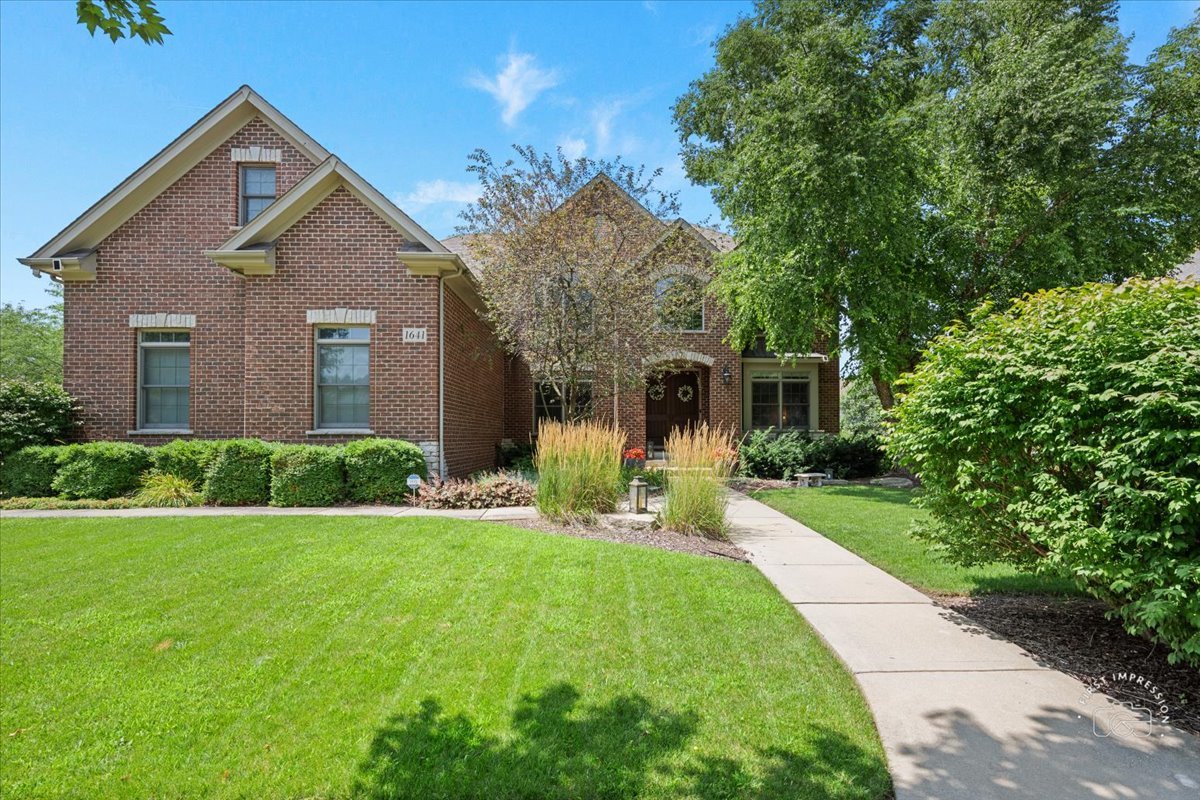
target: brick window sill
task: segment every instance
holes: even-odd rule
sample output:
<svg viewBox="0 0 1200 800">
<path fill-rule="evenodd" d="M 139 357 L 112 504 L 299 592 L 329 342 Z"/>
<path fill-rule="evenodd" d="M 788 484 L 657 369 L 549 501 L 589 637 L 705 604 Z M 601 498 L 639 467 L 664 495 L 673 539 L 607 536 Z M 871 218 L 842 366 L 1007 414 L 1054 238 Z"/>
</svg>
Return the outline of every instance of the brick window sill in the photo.
<svg viewBox="0 0 1200 800">
<path fill-rule="evenodd" d="M 128 430 L 126 435 L 134 436 L 143 435 L 147 436 L 154 435 L 192 435 L 194 431 L 190 429 L 174 428 L 160 428 L 156 429 L 153 428 L 149 429 L 144 429 Z"/>
<path fill-rule="evenodd" d="M 320 429 L 309 430 L 304 433 L 309 436 L 332 435 L 373 435 L 374 431 L 370 429 L 356 428 L 326 428 Z"/>
</svg>

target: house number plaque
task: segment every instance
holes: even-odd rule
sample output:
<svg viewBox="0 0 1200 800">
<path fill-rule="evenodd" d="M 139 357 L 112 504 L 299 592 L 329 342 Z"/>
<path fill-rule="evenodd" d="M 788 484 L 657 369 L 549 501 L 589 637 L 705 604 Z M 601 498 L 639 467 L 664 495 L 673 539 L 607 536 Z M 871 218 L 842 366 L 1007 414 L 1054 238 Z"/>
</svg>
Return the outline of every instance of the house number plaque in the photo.
<svg viewBox="0 0 1200 800">
<path fill-rule="evenodd" d="M 406 328 L 403 328 L 403 341 L 406 343 L 423 343 L 427 342 L 427 329 L 423 327 L 421 328 Z"/>
</svg>

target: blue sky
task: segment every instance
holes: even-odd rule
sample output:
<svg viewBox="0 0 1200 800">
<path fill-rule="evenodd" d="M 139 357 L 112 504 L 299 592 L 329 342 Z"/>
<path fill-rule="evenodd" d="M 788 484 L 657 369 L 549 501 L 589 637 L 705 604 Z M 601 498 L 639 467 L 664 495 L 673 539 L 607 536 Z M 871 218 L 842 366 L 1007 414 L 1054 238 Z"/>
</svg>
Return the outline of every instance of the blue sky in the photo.
<svg viewBox="0 0 1200 800">
<path fill-rule="evenodd" d="M 707 190 L 689 185 L 681 169 L 671 115 L 673 101 L 712 64 L 711 43 L 724 27 L 751 8 L 742 2 L 472 3 L 158 2 L 173 32 L 163 47 L 91 37 L 74 20 L 74 2 L 0 2 L 0 296 L 5 302 L 44 305 L 46 286 L 15 261 L 33 251 L 241 84 L 248 83 L 437 236 L 452 234 L 459 208 L 473 196 L 465 156 L 477 146 L 503 156 L 513 142 L 608 157 L 621 154 L 631 162 L 664 168 L 664 186 L 680 190 L 684 216 L 697 221 L 717 218 Z M 1187 22 L 1200 0 L 1145 1 L 1122 4 L 1120 26 L 1135 37 L 1130 54 L 1139 62 L 1176 26 Z"/>
</svg>

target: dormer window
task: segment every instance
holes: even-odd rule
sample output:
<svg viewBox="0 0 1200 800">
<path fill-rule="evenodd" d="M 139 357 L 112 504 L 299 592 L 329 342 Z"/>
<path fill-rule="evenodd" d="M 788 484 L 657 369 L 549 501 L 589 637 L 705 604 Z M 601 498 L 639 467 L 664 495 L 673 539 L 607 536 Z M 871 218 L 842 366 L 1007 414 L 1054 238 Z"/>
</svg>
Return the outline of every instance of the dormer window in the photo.
<svg viewBox="0 0 1200 800">
<path fill-rule="evenodd" d="M 243 166 L 240 170 L 240 224 L 245 225 L 251 221 L 276 199 L 276 170 L 274 166 Z"/>
</svg>

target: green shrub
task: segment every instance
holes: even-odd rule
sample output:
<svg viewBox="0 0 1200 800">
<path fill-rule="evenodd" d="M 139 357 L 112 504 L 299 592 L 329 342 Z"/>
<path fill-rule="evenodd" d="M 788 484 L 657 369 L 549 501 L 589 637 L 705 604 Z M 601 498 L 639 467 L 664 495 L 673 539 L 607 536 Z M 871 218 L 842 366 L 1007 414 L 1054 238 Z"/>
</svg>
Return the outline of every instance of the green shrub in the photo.
<svg viewBox="0 0 1200 800">
<path fill-rule="evenodd" d="M 427 477 L 427 468 L 423 451 L 412 443 L 400 440 L 382 439 L 360 439 L 346 444 L 343 449 L 348 496 L 353 501 L 363 503 L 401 504 L 407 502 L 408 491 L 406 481 L 409 474 L 417 474 L 423 478 Z"/>
<path fill-rule="evenodd" d="M 53 483 L 66 448 L 61 446 L 45 446 L 37 445 L 23 448 L 5 458 L 0 474 L 0 494 L 9 497 L 48 497 L 54 495 Z"/>
<path fill-rule="evenodd" d="M 874 436 L 826 435 L 812 435 L 804 431 L 789 431 L 777 432 L 773 429 L 751 431 L 744 439 L 739 449 L 740 474 L 747 477 L 790 480 L 799 472 L 832 472 L 834 477 L 850 479 L 873 477 L 882 471 L 886 455 L 878 438 Z"/>
<path fill-rule="evenodd" d="M 191 440 L 177 439 L 153 449 L 151 455 L 153 469 L 158 473 L 174 475 L 189 481 L 195 486 L 202 486 L 207 468 L 219 450 L 222 442 L 210 440 Z"/>
<path fill-rule="evenodd" d="M 55 384 L 6 380 L 0 382 L 0 458 L 25 446 L 57 444 L 64 441 L 75 427 L 76 403 L 66 391 Z"/>
<path fill-rule="evenodd" d="M 1170 647 L 1172 660 L 1200 665 L 1200 384 L 1200 287 L 1180 281 L 1130 281 L 1119 286 L 1095 284 L 1028 295 L 1000 314 L 985 306 L 931 343 L 923 363 L 904 380 L 889 448 L 920 476 L 924 490 L 917 501 L 931 511 L 933 520 L 921 533 L 959 564 L 1004 561 L 1032 571 L 1071 574 L 1087 592 L 1110 603 L 1131 633 L 1148 634 Z"/>
<path fill-rule="evenodd" d="M 148 468 L 150 460 L 148 448 L 135 444 L 120 442 L 95 442 L 86 444 L 73 445 L 63 448 L 60 465 L 51 487 L 67 499 L 108 499 L 126 495 L 134 491 L 138 486 L 141 475 Z"/>
<path fill-rule="evenodd" d="M 654 467 L 644 467 L 622 466 L 618 486 L 618 494 L 623 495 L 627 493 L 630 481 L 635 477 L 641 477 L 650 487 L 661 488 L 666 484 L 666 470 Z"/>
<path fill-rule="evenodd" d="M 141 506 L 154 507 L 187 507 L 199 504 L 201 497 L 193 482 L 174 474 L 155 472 L 150 472 L 143 476 L 141 487 L 133 500 Z"/>
<path fill-rule="evenodd" d="M 136 499 L 128 497 L 120 497 L 103 500 L 84 499 L 80 500 L 71 500 L 55 497 L 34 498 L 30 497 L 16 497 L 8 499 L 0 500 L 0 509 L 7 510 L 64 510 L 87 509 L 126 509 L 144 507 Z"/>
<path fill-rule="evenodd" d="M 615 508 L 622 464 L 622 446 L 626 436 L 619 430 L 593 422 L 565 424 L 554 422 L 544 422 L 540 425 L 536 459 L 538 478 L 536 504 L 541 514 L 552 519 L 592 518 L 598 513 L 610 512 Z"/>
<path fill-rule="evenodd" d="M 743 440 L 739 448 L 740 473 L 747 477 L 791 480 L 797 472 L 805 471 L 809 465 L 809 437 L 797 431 L 778 432 L 773 429 L 751 431 Z"/>
<path fill-rule="evenodd" d="M 220 443 L 213 458 L 206 471 L 202 495 L 206 503 L 218 505 L 266 505 L 270 496 L 270 458 L 273 447 L 262 441 L 250 439 L 234 439 Z"/>
<path fill-rule="evenodd" d="M 287 445 L 276 448 L 271 458 L 270 503 L 276 506 L 331 506 L 345 496 L 345 480 L 342 448 L 304 445 Z"/>
</svg>

